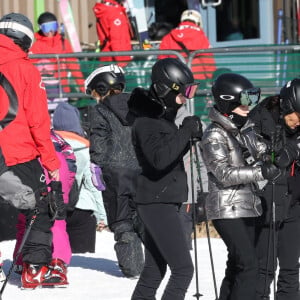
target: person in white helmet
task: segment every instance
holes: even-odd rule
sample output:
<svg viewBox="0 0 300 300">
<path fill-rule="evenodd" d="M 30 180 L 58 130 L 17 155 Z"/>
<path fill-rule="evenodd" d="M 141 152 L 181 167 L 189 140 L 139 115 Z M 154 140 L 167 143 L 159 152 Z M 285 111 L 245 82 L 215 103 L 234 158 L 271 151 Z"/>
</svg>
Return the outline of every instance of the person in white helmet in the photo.
<svg viewBox="0 0 300 300">
<path fill-rule="evenodd" d="M 140 172 L 140 168 L 132 145 L 130 119 L 128 119 L 128 108 L 127 104 L 130 94 L 123 92 L 125 88 L 125 78 L 123 69 L 117 65 L 113 64 L 100 67 L 89 75 L 85 82 L 86 94 L 93 96 L 97 101 L 97 105 L 92 109 L 90 121 L 90 154 L 92 163 L 101 167 L 106 188 L 102 193 L 107 216 L 108 226 L 113 233 L 116 243 L 114 247 L 115 249 L 120 269 L 125 276 L 130 278 L 139 276 L 144 264 L 144 257 L 141 240 L 138 234 L 142 235 L 135 209 L 133 200 L 135 196 L 136 184 L 137 177 Z"/>
<path fill-rule="evenodd" d="M 172 30 L 166 35 L 163 38 L 159 48 L 161 50 L 180 50 L 185 58 L 193 51 L 203 49 L 207 49 L 211 47 L 210 43 L 203 29 L 203 24 L 201 15 L 198 11 L 194 10 L 185 10 L 181 16 L 181 20 L 178 26 Z M 192 63 L 192 71 L 195 79 L 199 80 L 208 79 L 212 78 L 213 73 L 216 69 L 215 62 L 212 53 L 204 53 L 206 54 L 197 55 Z M 159 57 L 160 59 L 165 58 L 170 56 L 161 55 Z"/>
</svg>

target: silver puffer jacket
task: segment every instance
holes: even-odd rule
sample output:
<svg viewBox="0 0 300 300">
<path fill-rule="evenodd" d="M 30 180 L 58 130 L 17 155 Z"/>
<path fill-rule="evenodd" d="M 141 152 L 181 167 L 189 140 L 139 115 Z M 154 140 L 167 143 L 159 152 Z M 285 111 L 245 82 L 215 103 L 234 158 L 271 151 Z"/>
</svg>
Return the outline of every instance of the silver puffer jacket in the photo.
<svg viewBox="0 0 300 300">
<path fill-rule="evenodd" d="M 204 133 L 201 144 L 203 159 L 206 165 L 209 181 L 208 185 L 209 193 L 206 199 L 206 210 L 208 219 L 219 219 L 249 217 L 256 217 L 261 215 L 262 211 L 260 198 L 256 194 L 258 189 L 257 182 L 264 180 L 260 167 L 252 162 L 260 160 L 266 151 L 266 145 L 258 140 L 258 137 L 253 128 L 253 123 L 248 120 L 246 124 L 239 130 L 229 118 L 224 116 L 214 108 L 210 110 L 209 117 L 212 122 L 207 128 Z M 251 161 L 250 166 L 246 161 Z"/>
</svg>

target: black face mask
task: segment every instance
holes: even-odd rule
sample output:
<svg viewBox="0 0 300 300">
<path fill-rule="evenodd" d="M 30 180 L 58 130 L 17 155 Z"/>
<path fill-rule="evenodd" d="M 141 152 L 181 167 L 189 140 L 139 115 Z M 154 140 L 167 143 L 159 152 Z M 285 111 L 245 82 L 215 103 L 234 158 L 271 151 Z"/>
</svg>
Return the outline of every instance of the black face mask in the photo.
<svg viewBox="0 0 300 300">
<path fill-rule="evenodd" d="M 181 104 L 177 104 L 176 102 L 176 98 L 178 94 L 174 91 L 170 91 L 163 99 L 163 100 L 165 107 L 165 118 L 172 121 L 175 120 L 177 113 L 178 109 L 183 105 Z"/>
<path fill-rule="evenodd" d="M 178 93 L 172 90 L 163 98 L 163 101 L 167 109 L 175 110 L 177 111 L 181 106 L 181 104 L 177 104 L 176 102 L 176 98 L 178 94 Z"/>
<path fill-rule="evenodd" d="M 237 127 L 240 128 L 245 125 L 246 121 L 247 121 L 248 117 L 241 116 L 233 112 L 231 112 L 228 116 Z"/>
</svg>

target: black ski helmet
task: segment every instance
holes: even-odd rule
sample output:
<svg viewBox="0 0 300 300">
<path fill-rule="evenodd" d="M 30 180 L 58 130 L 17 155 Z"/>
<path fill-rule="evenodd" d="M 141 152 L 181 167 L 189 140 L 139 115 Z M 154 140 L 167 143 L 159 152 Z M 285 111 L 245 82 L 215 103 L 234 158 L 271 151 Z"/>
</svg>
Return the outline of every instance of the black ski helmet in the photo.
<svg viewBox="0 0 300 300">
<path fill-rule="evenodd" d="M 87 95 L 91 95 L 92 91 L 95 90 L 101 97 L 107 94 L 109 90 L 114 89 L 122 91 L 125 89 L 125 78 L 123 69 L 117 65 L 112 64 L 110 65 L 106 65 L 99 68 L 93 71 L 88 77 L 85 81 L 85 90 Z"/>
<path fill-rule="evenodd" d="M 253 90 L 257 94 L 256 97 L 257 98 L 256 103 L 258 102 L 260 94 L 260 89 L 254 88 L 253 84 L 249 80 L 243 76 L 239 74 L 233 73 L 226 73 L 219 75 L 213 83 L 212 88 L 212 92 L 215 102 L 217 109 L 222 113 L 231 113 L 234 109 L 242 104 L 241 99 L 242 92 L 249 90 Z M 247 105 L 251 105 L 248 102 Z"/>
<path fill-rule="evenodd" d="M 33 26 L 31 22 L 25 15 L 18 13 L 11 13 L 3 16 L 0 20 L 0 34 L 5 35 L 10 38 L 25 51 L 27 52 L 31 46 L 34 38 Z"/>
<path fill-rule="evenodd" d="M 187 87 L 194 84 L 194 79 L 193 75 L 191 71 L 184 63 L 177 59 L 173 58 L 166 58 L 157 61 L 153 66 L 152 69 L 151 79 L 152 83 L 152 88 L 155 92 L 158 97 L 163 100 L 167 95 L 171 91 L 185 95 Z"/>
<path fill-rule="evenodd" d="M 57 18 L 53 13 L 49 12 L 45 12 L 43 13 L 39 16 L 37 21 L 39 25 L 43 24 L 44 23 L 55 21 L 57 21 Z"/>
<path fill-rule="evenodd" d="M 298 78 L 294 78 L 293 80 L 289 81 L 284 85 L 280 91 L 280 107 L 283 114 L 284 115 L 290 114 L 291 113 L 296 112 L 300 113 L 300 79 Z"/>
</svg>

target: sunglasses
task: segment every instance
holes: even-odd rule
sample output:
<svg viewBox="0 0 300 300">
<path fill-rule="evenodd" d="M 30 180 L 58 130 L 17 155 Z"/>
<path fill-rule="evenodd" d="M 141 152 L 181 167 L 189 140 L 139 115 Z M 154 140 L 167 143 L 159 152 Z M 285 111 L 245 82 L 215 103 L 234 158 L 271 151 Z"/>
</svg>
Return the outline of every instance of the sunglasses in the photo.
<svg viewBox="0 0 300 300">
<path fill-rule="evenodd" d="M 49 31 L 57 32 L 59 26 L 57 21 L 50 21 L 52 22 L 47 22 L 40 25 L 39 27 L 44 34 L 47 33 L 51 32 Z"/>
<path fill-rule="evenodd" d="M 194 97 L 199 84 L 197 83 L 198 84 L 194 84 L 186 87 L 184 96 L 189 99 L 193 98 Z"/>
<path fill-rule="evenodd" d="M 244 105 L 249 106 L 250 110 L 251 109 L 256 105 L 257 105 L 260 99 L 260 96 L 261 92 L 260 88 L 252 88 L 250 89 L 244 90 L 241 92 L 240 99 L 241 105 Z"/>
</svg>

